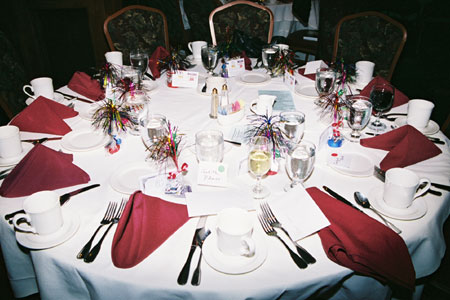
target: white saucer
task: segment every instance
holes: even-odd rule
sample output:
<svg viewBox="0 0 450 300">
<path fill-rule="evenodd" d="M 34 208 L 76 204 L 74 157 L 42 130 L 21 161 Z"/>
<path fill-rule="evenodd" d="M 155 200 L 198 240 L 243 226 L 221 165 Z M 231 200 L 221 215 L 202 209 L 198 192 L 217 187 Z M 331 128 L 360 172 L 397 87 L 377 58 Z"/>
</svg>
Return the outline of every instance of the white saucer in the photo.
<svg viewBox="0 0 450 300">
<path fill-rule="evenodd" d="M 88 151 L 97 149 L 102 147 L 106 145 L 109 140 L 108 136 L 103 134 L 103 132 L 96 131 L 96 132 L 89 130 L 74 130 L 65 135 L 61 140 L 61 146 L 69 151 L 80 152 Z"/>
<path fill-rule="evenodd" d="M 407 208 L 403 209 L 394 208 L 387 205 L 383 199 L 383 188 L 374 188 L 370 193 L 369 199 L 372 206 L 378 211 L 382 214 L 389 217 L 400 220 L 413 220 L 418 219 L 422 217 L 426 214 L 427 210 L 427 206 L 423 198 L 419 197 L 413 201 L 412 205 Z"/>
<path fill-rule="evenodd" d="M 240 76 L 238 77 L 240 82 L 244 84 L 248 84 L 252 85 L 259 84 L 264 84 L 269 83 L 271 79 L 270 75 L 266 74 L 267 73 L 253 72 L 245 72 Z"/>
<path fill-rule="evenodd" d="M 207 263 L 214 269 L 220 272 L 228 274 L 242 274 L 250 272 L 256 269 L 263 264 L 267 256 L 267 247 L 262 237 L 256 233 L 253 234 L 256 246 L 255 254 L 251 257 L 237 256 L 231 256 L 223 254 L 217 247 L 217 236 L 215 232 L 213 232 L 205 239 L 203 246 L 203 255 Z"/>
<path fill-rule="evenodd" d="M 298 84 L 295 86 L 295 90 L 296 94 L 300 95 L 300 96 L 312 99 L 317 99 L 319 96 L 315 87 L 315 83 L 306 84 Z"/>
<path fill-rule="evenodd" d="M 57 92 L 54 92 L 54 97 L 50 100 L 54 100 L 54 101 L 62 104 L 66 104 L 62 102 L 66 101 L 65 100 L 64 96 L 61 94 Z M 24 102 L 28 105 L 30 105 L 35 99 L 30 97 Z"/>
<path fill-rule="evenodd" d="M 75 234 L 79 227 L 80 221 L 79 216 L 75 214 L 70 214 L 63 212 L 63 218 L 64 222 L 62 227 L 56 232 L 48 235 L 39 235 L 31 233 L 27 233 L 16 231 L 16 239 L 18 243 L 27 248 L 32 249 L 45 249 L 49 248 L 54 247 L 66 241 L 70 238 Z"/>
<path fill-rule="evenodd" d="M 342 174 L 351 176 L 360 177 L 367 177 L 373 175 L 373 171 L 374 165 L 370 158 L 364 155 L 354 152 L 346 152 L 342 153 L 339 153 L 337 157 L 328 157 L 327 163 L 331 168 Z"/>
<path fill-rule="evenodd" d="M 11 166 L 18 164 L 27 153 L 32 149 L 34 145 L 32 143 L 22 142 L 22 153 L 19 155 L 14 157 L 6 158 L 1 158 L 0 156 L 0 167 L 4 167 Z"/>
<path fill-rule="evenodd" d="M 431 135 L 436 133 L 439 132 L 439 126 L 435 121 L 431 120 L 429 120 L 428 126 L 421 130 L 418 131 L 422 132 L 425 135 Z M 396 125 L 399 127 L 403 126 L 407 124 L 407 116 L 400 116 L 394 121 L 395 125 Z"/>
<path fill-rule="evenodd" d="M 155 173 L 155 169 L 153 168 L 145 162 L 136 162 L 123 165 L 113 172 L 110 179 L 110 184 L 113 189 L 121 193 L 126 194 L 131 194 L 140 189 L 139 177 Z"/>
</svg>

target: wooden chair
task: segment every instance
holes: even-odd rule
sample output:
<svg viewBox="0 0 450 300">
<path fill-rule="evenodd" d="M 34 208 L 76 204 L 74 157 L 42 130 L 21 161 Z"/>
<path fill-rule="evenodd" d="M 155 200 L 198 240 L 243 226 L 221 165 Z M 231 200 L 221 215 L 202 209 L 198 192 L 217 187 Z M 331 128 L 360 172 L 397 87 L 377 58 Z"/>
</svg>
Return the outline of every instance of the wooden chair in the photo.
<svg viewBox="0 0 450 300">
<path fill-rule="evenodd" d="M 212 11 L 209 17 L 209 23 L 212 41 L 215 46 L 218 43 L 225 42 L 235 29 L 241 30 L 241 31 L 250 36 L 258 38 L 265 42 L 270 43 L 272 39 L 274 19 L 272 11 L 266 7 L 250 1 L 241 0 L 237 0 L 218 7 Z"/>
<path fill-rule="evenodd" d="M 125 7 L 108 17 L 104 23 L 104 32 L 111 51 L 121 51 L 125 60 L 129 57 L 130 49 L 139 48 L 144 50 L 150 55 L 159 46 L 163 46 L 169 50 L 169 41 L 167 20 L 165 15 L 161 10 L 150 7 L 137 5 L 134 5 Z"/>
<path fill-rule="evenodd" d="M 381 13 L 373 11 L 368 11 L 345 16 L 339 21 L 336 28 L 332 57 L 332 61 L 343 59 L 347 63 L 352 63 L 362 60 L 368 60 L 375 63 L 375 68 L 374 75 L 378 75 L 390 81 L 407 38 L 407 31 L 403 25 L 389 17 Z"/>
</svg>

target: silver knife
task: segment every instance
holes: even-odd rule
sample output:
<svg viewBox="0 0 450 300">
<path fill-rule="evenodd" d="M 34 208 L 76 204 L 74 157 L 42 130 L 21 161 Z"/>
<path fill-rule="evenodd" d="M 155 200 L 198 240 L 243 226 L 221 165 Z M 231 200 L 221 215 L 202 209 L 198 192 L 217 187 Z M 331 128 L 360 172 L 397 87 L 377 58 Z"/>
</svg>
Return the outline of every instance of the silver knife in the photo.
<svg viewBox="0 0 450 300">
<path fill-rule="evenodd" d="M 87 186 L 73 191 L 62 195 L 59 199 L 60 203 L 60 205 L 62 205 L 68 201 L 71 197 L 78 194 L 100 186 L 100 184 L 93 184 L 88 186 Z M 20 213 L 24 213 L 26 212 L 22 209 L 9 214 L 5 215 L 5 220 L 11 220 L 16 214 Z"/>
<path fill-rule="evenodd" d="M 199 232 L 204 226 L 206 222 L 207 216 L 201 216 L 197 224 L 196 228 L 191 245 L 191 247 L 186 261 L 179 275 L 177 280 L 178 284 L 183 285 L 187 282 L 189 275 L 190 266 L 193 254 L 198 246 L 198 243 L 197 236 Z"/>
</svg>

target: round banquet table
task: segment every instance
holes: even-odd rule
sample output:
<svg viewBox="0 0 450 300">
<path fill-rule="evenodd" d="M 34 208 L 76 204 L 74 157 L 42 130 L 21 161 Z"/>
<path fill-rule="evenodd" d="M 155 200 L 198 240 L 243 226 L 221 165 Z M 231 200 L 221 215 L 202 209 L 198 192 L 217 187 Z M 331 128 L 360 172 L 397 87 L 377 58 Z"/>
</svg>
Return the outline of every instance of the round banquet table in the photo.
<svg viewBox="0 0 450 300">
<path fill-rule="evenodd" d="M 124 135 L 120 151 L 112 155 L 101 149 L 83 152 L 74 152 L 74 163 L 90 175 L 92 183 L 101 183 L 100 187 L 73 198 L 62 208 L 66 213 L 76 215 L 80 218 L 80 225 L 74 236 L 59 246 L 42 250 L 28 250 L 17 243 L 13 228 L 2 217 L 0 241 L 11 285 L 16 297 L 22 297 L 39 292 L 42 299 L 262 299 L 302 299 L 327 293 L 331 299 L 384 299 L 392 297 L 389 287 L 369 277 L 357 275 L 351 270 L 336 264 L 327 258 L 317 233 L 303 239 L 299 242 L 315 256 L 317 262 L 302 271 L 295 265 L 280 242 L 276 239 L 263 234 L 255 216 L 255 234 L 262 234 L 268 251 L 266 260 L 259 268 L 246 274 L 230 275 L 215 271 L 205 261 L 202 265 L 202 280 L 200 286 L 193 286 L 189 283 L 183 286 L 177 284 L 177 277 L 186 259 L 198 218 L 192 218 L 178 230 L 155 251 L 135 267 L 127 269 L 116 268 L 111 262 L 111 246 L 114 230 L 107 235 L 97 259 L 91 265 L 76 259 L 76 255 L 97 227 L 110 200 L 118 201 L 127 196 L 118 192 L 109 184 L 116 171 L 132 163 L 145 163 L 146 152 L 140 136 Z M 450 192 L 443 191 L 442 197 L 426 194 L 423 198 L 427 206 L 427 212 L 422 218 L 411 221 L 390 220 L 403 231 L 401 235 L 407 245 L 413 261 L 417 279 L 429 275 L 438 268 L 445 251 L 442 227 L 450 212 Z M 164 75 L 155 82 L 159 86 L 150 92 L 150 111 L 164 115 L 185 134 L 188 141 L 200 129 L 228 130 L 209 117 L 210 97 L 200 94 L 195 88 L 167 88 Z M 326 185 L 354 203 L 353 194 L 356 189 L 368 195 L 375 188 L 382 189 L 383 183 L 374 177 L 354 177 L 338 173 L 327 165 L 326 158 L 330 149 L 326 146 L 319 149 L 314 171 L 305 183 L 305 187 Z M 449 185 L 450 161 L 449 140 L 440 132 L 434 135 L 446 140 L 446 145 L 437 145 L 444 152 L 438 156 L 416 164 L 407 168 L 436 182 Z M 320 135 L 327 126 L 319 117 L 319 112 L 313 99 L 292 92 L 295 108 L 306 113 L 306 125 L 304 138 L 318 144 Z M 275 78 L 263 85 L 250 85 L 241 83 L 237 78 L 228 78 L 231 100 L 242 99 L 246 104 L 246 115 L 250 114 L 248 104 L 258 96 L 258 90 L 289 90 L 281 78 Z M 238 174 L 238 163 L 246 159 L 246 147 L 233 145 L 223 159 L 229 166 L 229 182 L 249 190 L 255 181 L 248 173 Z M 284 195 L 283 187 L 290 181 L 282 167 L 277 175 L 264 178 L 262 183 L 271 189 L 270 201 L 274 201 Z M 342 148 L 363 153 L 369 156 L 378 165 L 386 152 L 346 142 Z M 189 163 L 189 171 L 186 177 L 195 190 L 197 163 L 193 152 L 186 148 L 181 155 L 181 160 Z M 1 216 L 22 208 L 23 198 L 0 198 L 0 212 Z M 90 122 L 77 116 L 66 121 L 73 129 L 90 128 Z M 45 145 L 53 149 L 67 151 L 61 148 L 60 141 L 48 141 Z M 200 72 L 200 81 L 204 80 L 205 72 L 200 63 L 193 69 Z M 216 216 L 212 215 L 207 218 L 206 227 L 213 228 Z M 57 190 L 61 194 L 74 190 L 76 186 Z M 417 286 L 415 296 L 418 300 L 423 286 Z M 76 109 L 81 109 L 88 104 L 76 101 Z M 391 110 L 398 112 L 406 112 L 406 105 Z M 380 220 L 372 211 L 364 210 L 367 215 Z M 38 137 L 40 134 L 22 133 L 25 137 Z M 59 91 L 71 92 L 66 86 Z M 192 261 L 197 262 L 197 250 Z"/>
</svg>

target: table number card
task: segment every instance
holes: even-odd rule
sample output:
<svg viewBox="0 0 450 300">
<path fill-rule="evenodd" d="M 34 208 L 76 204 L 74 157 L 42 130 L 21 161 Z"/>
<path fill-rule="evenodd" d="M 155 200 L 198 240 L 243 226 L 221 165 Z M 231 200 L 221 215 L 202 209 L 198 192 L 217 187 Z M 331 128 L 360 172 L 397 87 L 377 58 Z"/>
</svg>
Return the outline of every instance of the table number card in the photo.
<svg viewBox="0 0 450 300">
<path fill-rule="evenodd" d="M 197 88 L 198 84 L 198 72 L 186 71 L 176 71 L 172 76 L 172 87 L 180 87 Z"/>
<path fill-rule="evenodd" d="M 234 59 L 227 61 L 227 65 L 228 77 L 234 77 L 239 75 L 245 71 L 245 62 L 243 58 L 238 58 L 240 59 Z"/>
<path fill-rule="evenodd" d="M 295 87 L 296 81 L 295 76 L 290 74 L 291 73 L 285 73 L 284 76 L 284 83 L 288 86 L 289 90 L 293 93 L 295 92 Z"/>
<path fill-rule="evenodd" d="M 328 66 L 325 62 L 321 60 L 316 60 L 318 61 L 311 61 L 306 64 L 304 73 L 305 75 L 310 74 L 315 74 L 318 68 L 327 68 Z"/>
<path fill-rule="evenodd" d="M 197 183 L 200 185 L 204 185 L 222 187 L 227 187 L 227 174 L 228 168 L 227 164 L 223 163 L 209 162 L 200 162 L 198 172 Z"/>
</svg>

